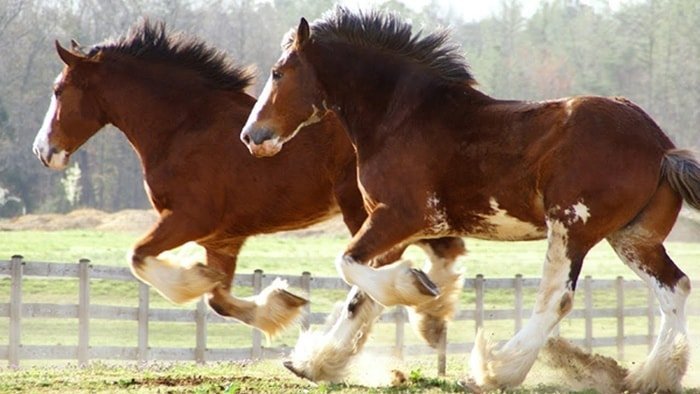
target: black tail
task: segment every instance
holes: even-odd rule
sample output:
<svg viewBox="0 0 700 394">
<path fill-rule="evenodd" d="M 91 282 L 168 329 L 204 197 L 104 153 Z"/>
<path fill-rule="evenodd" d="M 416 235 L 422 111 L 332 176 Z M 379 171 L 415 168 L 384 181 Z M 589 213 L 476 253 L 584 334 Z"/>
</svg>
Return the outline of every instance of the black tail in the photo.
<svg viewBox="0 0 700 394">
<path fill-rule="evenodd" d="M 675 149 L 667 152 L 663 160 L 661 169 L 662 177 L 666 179 L 674 190 L 679 193 L 686 202 L 696 209 L 700 210 L 700 163 L 695 157 L 691 151 L 685 150 Z"/>
</svg>

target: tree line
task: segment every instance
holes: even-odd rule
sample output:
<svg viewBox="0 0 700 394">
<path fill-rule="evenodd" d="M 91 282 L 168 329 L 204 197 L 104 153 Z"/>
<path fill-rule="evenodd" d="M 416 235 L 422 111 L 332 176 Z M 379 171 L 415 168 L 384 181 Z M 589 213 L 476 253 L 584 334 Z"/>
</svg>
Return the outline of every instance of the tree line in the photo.
<svg viewBox="0 0 700 394">
<path fill-rule="evenodd" d="M 143 187 L 139 162 L 122 134 L 108 125 L 73 155 L 71 171 L 55 172 L 44 169 L 31 152 L 31 145 L 48 106 L 52 82 L 62 68 L 52 43 L 57 38 L 66 45 L 72 38 L 84 45 L 92 45 L 123 34 L 142 17 L 165 21 L 171 28 L 191 33 L 228 52 L 237 63 L 254 65 L 258 71 L 258 80 L 251 93 L 258 94 L 270 67 L 279 55 L 281 38 L 303 16 L 312 21 L 336 3 L 328 0 L 219 0 L 215 1 L 175 0 L 0 0 L 0 216 L 10 216 L 22 212 L 61 212 L 80 207 L 91 207 L 109 211 L 149 206 Z M 537 100 L 582 94 L 625 96 L 643 107 L 680 146 L 700 148 L 700 106 L 700 2 L 689 0 L 644 0 L 628 2 L 614 9 L 601 0 L 592 6 L 578 0 L 543 0 L 532 15 L 526 15 L 519 0 L 501 0 L 497 12 L 481 21 L 465 22 L 435 0 L 420 10 L 413 10 L 397 0 L 391 0 L 379 5 L 411 20 L 415 30 L 429 31 L 447 25 L 452 31 L 453 41 L 461 46 L 482 91 L 494 97 Z"/>
</svg>

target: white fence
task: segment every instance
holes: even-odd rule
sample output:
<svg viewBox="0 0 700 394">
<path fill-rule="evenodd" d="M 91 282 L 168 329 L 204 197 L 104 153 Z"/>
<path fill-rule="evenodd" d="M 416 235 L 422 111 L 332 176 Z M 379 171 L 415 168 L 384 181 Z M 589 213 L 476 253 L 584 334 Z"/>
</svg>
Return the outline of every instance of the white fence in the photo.
<svg viewBox="0 0 700 394">
<path fill-rule="evenodd" d="M 264 347 L 261 332 L 252 330 L 251 346 L 242 348 L 208 348 L 207 343 L 207 325 L 212 324 L 236 324 L 209 311 L 204 302 L 200 300 L 195 310 L 152 308 L 149 302 L 149 287 L 139 282 L 139 305 L 130 306 L 92 305 L 90 298 L 90 279 L 125 281 L 136 281 L 128 268 L 94 265 L 83 259 L 77 264 L 34 262 L 25 262 L 21 256 L 14 256 L 10 261 L 0 261 L 0 277 L 10 277 L 11 283 L 9 303 L 0 303 L 0 318 L 9 317 L 8 345 L 0 347 L 0 360 L 7 360 L 11 367 L 18 367 L 21 360 L 77 360 L 80 365 L 92 360 L 194 360 L 201 363 L 208 361 L 269 358 L 277 358 L 291 350 L 285 347 Z M 617 346 L 618 358 L 623 359 L 626 345 L 652 345 L 655 339 L 655 317 L 658 313 L 653 296 L 648 292 L 646 306 L 629 307 L 625 305 L 625 292 L 629 289 L 644 289 L 643 282 L 618 279 L 611 280 L 594 280 L 588 276 L 579 282 L 579 296 L 584 296 L 584 307 L 572 311 L 566 319 L 584 319 L 585 336 L 568 340 L 588 348 Z M 524 290 L 537 287 L 539 278 L 530 278 L 486 279 L 481 274 L 472 279 L 465 279 L 463 291 L 474 292 L 475 299 L 471 308 L 462 308 L 457 312 L 454 321 L 472 320 L 475 328 L 483 327 L 484 321 L 497 320 L 512 320 L 515 331 L 522 326 L 523 318 L 530 308 L 524 306 Z M 372 349 L 399 355 L 438 354 L 438 373 L 444 373 L 446 354 L 467 353 L 474 344 L 467 342 L 448 343 L 446 337 L 437 351 L 425 345 L 404 345 L 404 332 L 407 315 L 403 308 L 395 308 L 381 315 L 379 322 L 395 324 L 395 341 L 393 346 Z M 76 346 L 60 345 L 22 345 L 22 321 L 34 318 L 73 318 L 78 320 L 78 342 Z M 78 278 L 79 291 L 78 304 L 22 303 L 22 284 L 27 277 L 56 278 Z M 300 276 L 266 275 L 257 269 L 253 275 L 236 275 L 234 287 L 251 287 L 256 294 L 276 277 L 286 279 L 291 286 L 300 288 L 311 298 L 312 289 L 349 289 L 339 278 L 312 277 L 307 271 Z M 95 320 L 128 320 L 137 322 L 137 347 L 90 346 L 90 322 Z M 194 322 L 196 326 L 196 344 L 194 348 L 149 347 L 149 326 L 150 322 Z M 486 309 L 484 299 L 487 291 L 497 289 L 513 290 L 513 307 L 506 309 Z M 593 337 L 593 318 L 613 318 L 616 322 L 616 335 L 608 337 Z M 598 289 L 614 291 L 616 304 L 608 308 L 594 308 L 592 293 Z M 641 317 L 647 320 L 646 335 L 625 335 L 625 318 Z M 310 313 L 308 306 L 302 318 L 302 327 L 307 328 L 313 324 L 323 324 L 326 313 Z M 688 316 L 700 316 L 700 308 L 688 309 Z"/>
</svg>

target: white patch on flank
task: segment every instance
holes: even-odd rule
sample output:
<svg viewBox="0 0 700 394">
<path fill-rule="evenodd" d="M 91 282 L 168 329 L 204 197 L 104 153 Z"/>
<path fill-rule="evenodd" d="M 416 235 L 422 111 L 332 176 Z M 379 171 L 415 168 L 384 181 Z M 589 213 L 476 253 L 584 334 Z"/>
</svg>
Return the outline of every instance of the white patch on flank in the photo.
<svg viewBox="0 0 700 394">
<path fill-rule="evenodd" d="M 471 358 L 471 371 L 476 383 L 488 390 L 519 385 L 525 378 L 535 361 L 540 348 L 544 345 L 551 331 L 569 309 L 562 310 L 562 301 L 566 296 L 571 299 L 564 306 L 568 308 L 573 301 L 573 292 L 566 287 L 571 262 L 567 256 L 568 231 L 565 225 L 557 220 L 548 221 L 548 248 L 541 281 L 532 315 L 523 328 L 501 348 L 497 349 L 495 344 L 489 342 L 480 330 L 477 336 Z"/>
<path fill-rule="evenodd" d="M 491 210 L 488 214 L 480 214 L 479 217 L 483 219 L 483 227 L 467 235 L 479 238 L 499 240 L 518 240 L 542 238 L 545 234 L 544 231 L 531 223 L 522 221 L 514 217 L 509 215 L 507 211 L 501 208 L 495 198 L 491 197 L 489 201 Z"/>
<path fill-rule="evenodd" d="M 433 235 L 448 234 L 450 231 L 450 227 L 447 221 L 447 216 L 445 210 L 441 205 L 436 193 L 432 193 L 428 195 L 426 203 L 426 215 L 425 219 L 428 227 L 426 233 Z"/>
<path fill-rule="evenodd" d="M 584 225 L 591 216 L 589 208 L 583 203 L 583 199 L 564 211 L 564 214 L 568 217 L 567 224 L 571 225 L 575 223 L 580 220 Z M 555 210 L 559 210 L 561 208 L 556 205 Z"/>
<path fill-rule="evenodd" d="M 588 207 L 581 201 L 574 205 L 573 208 L 576 214 L 577 218 L 581 219 L 584 224 L 585 224 L 590 217 L 590 212 Z"/>
</svg>

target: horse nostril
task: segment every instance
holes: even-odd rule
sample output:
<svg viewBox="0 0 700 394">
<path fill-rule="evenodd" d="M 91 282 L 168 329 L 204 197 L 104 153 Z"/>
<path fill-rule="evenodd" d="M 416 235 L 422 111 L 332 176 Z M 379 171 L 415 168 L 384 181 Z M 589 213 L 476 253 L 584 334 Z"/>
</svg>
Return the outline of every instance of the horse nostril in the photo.
<svg viewBox="0 0 700 394">
<path fill-rule="evenodd" d="M 244 144 L 249 145 L 250 143 L 250 138 L 247 132 L 241 135 L 241 139 Z"/>
<path fill-rule="evenodd" d="M 253 132 L 251 137 L 254 143 L 258 145 L 262 144 L 263 142 L 271 139 L 273 135 L 272 131 L 269 129 L 265 128 L 265 129 L 258 130 L 254 132 Z"/>
</svg>

